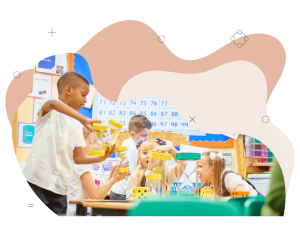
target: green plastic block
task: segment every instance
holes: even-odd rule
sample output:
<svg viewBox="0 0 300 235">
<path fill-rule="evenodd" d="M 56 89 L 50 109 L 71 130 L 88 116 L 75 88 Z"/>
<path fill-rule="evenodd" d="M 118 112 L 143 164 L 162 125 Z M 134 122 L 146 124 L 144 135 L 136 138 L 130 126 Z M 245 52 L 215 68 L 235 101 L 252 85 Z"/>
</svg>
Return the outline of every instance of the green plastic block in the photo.
<svg viewBox="0 0 300 235">
<path fill-rule="evenodd" d="M 199 153 L 176 153 L 176 160 L 200 160 L 201 158 L 201 154 Z"/>
</svg>

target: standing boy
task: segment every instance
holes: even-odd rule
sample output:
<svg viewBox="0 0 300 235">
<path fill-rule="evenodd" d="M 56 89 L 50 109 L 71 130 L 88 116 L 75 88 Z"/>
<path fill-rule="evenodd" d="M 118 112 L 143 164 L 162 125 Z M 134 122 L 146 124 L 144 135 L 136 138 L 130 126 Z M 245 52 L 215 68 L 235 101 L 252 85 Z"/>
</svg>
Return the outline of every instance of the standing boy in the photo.
<svg viewBox="0 0 300 235">
<path fill-rule="evenodd" d="M 74 167 L 74 162 L 77 164 L 88 164 L 103 161 L 114 152 L 114 148 L 106 153 L 106 157 L 90 156 L 85 156 L 82 151 L 82 147 L 86 146 L 82 131 L 82 124 L 88 129 L 92 131 L 92 124 L 96 122 L 101 124 L 101 121 L 90 119 L 80 114 L 78 110 L 82 108 L 86 102 L 86 98 L 89 92 L 89 83 L 85 77 L 75 72 L 67 72 L 59 78 L 57 85 L 59 95 L 58 99 L 46 99 L 42 101 L 37 114 L 37 120 L 35 126 L 35 133 L 29 155 L 23 173 L 30 186 L 43 203 L 56 214 L 66 214 L 67 204 L 67 188 L 71 181 Z"/>
<path fill-rule="evenodd" d="M 131 172 L 133 172 L 136 166 L 137 158 L 138 151 L 136 147 L 137 143 L 141 140 L 147 141 L 152 127 L 150 120 L 146 117 L 142 115 L 135 115 L 130 119 L 128 127 L 130 136 L 128 139 L 124 140 L 121 146 L 127 146 L 127 153 L 129 164 L 130 173 Z M 128 177 L 125 178 L 125 179 L 114 184 L 110 192 L 110 199 L 113 200 L 125 200 L 126 198 L 126 190 L 128 182 Z"/>
</svg>

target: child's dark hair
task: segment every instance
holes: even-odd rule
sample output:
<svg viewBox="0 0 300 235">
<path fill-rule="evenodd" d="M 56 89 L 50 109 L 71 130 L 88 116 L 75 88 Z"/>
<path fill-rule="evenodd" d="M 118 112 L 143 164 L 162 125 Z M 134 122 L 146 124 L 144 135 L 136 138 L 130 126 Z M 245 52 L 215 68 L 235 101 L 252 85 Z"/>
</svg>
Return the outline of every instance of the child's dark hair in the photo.
<svg viewBox="0 0 300 235">
<path fill-rule="evenodd" d="M 128 125 L 129 132 L 134 131 L 136 133 L 142 132 L 141 131 L 146 128 L 151 130 L 152 126 L 152 125 L 150 121 L 146 116 L 142 115 L 136 115 L 132 117 L 129 122 L 129 127 Z"/>
<path fill-rule="evenodd" d="M 81 82 L 85 82 L 88 86 L 89 84 L 89 83 L 87 79 L 83 76 L 80 74 L 76 72 L 67 72 L 61 76 L 58 81 L 57 84 L 58 93 L 61 94 L 62 90 L 68 85 L 69 85 L 73 88 L 76 88 Z"/>
</svg>

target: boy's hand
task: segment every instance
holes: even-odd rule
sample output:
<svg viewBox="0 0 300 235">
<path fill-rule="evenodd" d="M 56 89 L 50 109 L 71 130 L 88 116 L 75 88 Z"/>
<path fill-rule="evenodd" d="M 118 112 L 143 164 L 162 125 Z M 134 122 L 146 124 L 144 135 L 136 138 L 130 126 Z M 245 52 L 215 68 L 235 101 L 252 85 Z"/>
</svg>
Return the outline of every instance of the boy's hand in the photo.
<svg viewBox="0 0 300 235">
<path fill-rule="evenodd" d="M 108 147 L 105 154 L 104 158 L 107 158 L 111 156 L 115 151 L 115 144 L 113 145 L 106 144 L 108 145 Z"/>
<path fill-rule="evenodd" d="M 87 129 L 93 132 L 94 131 L 93 128 L 93 123 L 102 123 L 102 121 L 97 119 L 91 119 L 87 118 L 83 120 L 82 123 Z"/>
</svg>

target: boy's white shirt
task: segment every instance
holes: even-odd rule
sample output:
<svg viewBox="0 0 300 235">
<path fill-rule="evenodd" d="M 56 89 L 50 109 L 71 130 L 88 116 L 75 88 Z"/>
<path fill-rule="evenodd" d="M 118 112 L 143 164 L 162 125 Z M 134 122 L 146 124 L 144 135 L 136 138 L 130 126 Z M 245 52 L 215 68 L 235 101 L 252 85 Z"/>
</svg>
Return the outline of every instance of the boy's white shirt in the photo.
<svg viewBox="0 0 300 235">
<path fill-rule="evenodd" d="M 82 124 L 75 119 L 54 110 L 51 111 L 42 117 L 42 108 L 45 103 L 50 100 L 56 100 L 61 101 L 57 99 L 46 99 L 42 101 L 37 114 L 37 120 L 35 124 L 35 132 L 32 144 L 27 161 L 23 169 L 23 173 L 27 181 L 40 187 L 58 194 L 63 195 L 67 195 L 68 186 L 71 182 L 74 166 L 73 152 L 75 147 L 85 147 L 86 145 L 83 135 Z"/>
<path fill-rule="evenodd" d="M 171 185 L 177 180 L 177 177 L 175 171 L 175 165 L 168 167 L 167 180 L 168 184 Z M 127 199 L 131 197 L 132 195 L 132 191 L 133 187 L 137 187 L 134 185 L 136 184 L 135 180 L 134 173 L 129 177 L 126 192 L 126 197 Z"/>
<path fill-rule="evenodd" d="M 136 148 L 136 144 L 137 144 L 130 136 L 128 139 L 124 140 L 121 146 L 127 146 L 127 155 L 129 163 L 129 168 L 131 173 L 135 170 L 136 166 L 138 151 Z M 124 178 L 126 179 L 120 181 L 116 183 L 112 186 L 111 191 L 118 194 L 126 195 L 126 191 L 128 182 L 128 177 Z"/>
<path fill-rule="evenodd" d="M 92 177 L 94 181 L 94 167 L 90 164 L 76 165 L 75 163 L 75 167 L 73 173 L 72 180 L 68 188 L 67 200 L 70 201 L 79 201 L 83 199 L 87 199 L 89 198 L 83 186 L 81 178 L 80 178 L 82 174 L 86 172 L 90 172 L 92 176 Z M 67 214 L 67 216 L 75 216 L 76 214 L 76 204 L 70 204 L 68 203 Z"/>
</svg>

